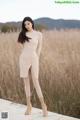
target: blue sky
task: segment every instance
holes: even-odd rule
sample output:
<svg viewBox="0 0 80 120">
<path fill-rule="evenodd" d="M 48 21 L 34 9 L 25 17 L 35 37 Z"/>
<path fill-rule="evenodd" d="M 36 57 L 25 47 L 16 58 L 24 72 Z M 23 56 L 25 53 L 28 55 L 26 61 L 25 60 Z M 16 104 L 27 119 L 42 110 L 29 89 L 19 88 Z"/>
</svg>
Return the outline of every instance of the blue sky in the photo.
<svg viewBox="0 0 80 120">
<path fill-rule="evenodd" d="M 22 21 L 25 16 L 29 16 L 33 18 L 31 19 L 36 19 L 42 17 L 49 17 L 55 19 L 60 19 L 58 18 L 65 19 L 76 19 L 80 20 L 80 3 L 78 4 L 58 4 L 54 2 L 56 0 L 0 0 L 0 22 L 15 21 Z M 76 1 L 80 1 L 80 0 L 78 0 Z"/>
</svg>

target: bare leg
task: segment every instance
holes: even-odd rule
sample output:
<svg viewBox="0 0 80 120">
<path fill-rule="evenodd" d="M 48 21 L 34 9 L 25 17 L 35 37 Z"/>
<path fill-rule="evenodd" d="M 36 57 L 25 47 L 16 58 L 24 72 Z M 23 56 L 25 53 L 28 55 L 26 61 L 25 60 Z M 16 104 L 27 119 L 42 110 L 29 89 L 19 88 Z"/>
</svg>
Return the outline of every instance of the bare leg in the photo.
<svg viewBox="0 0 80 120">
<path fill-rule="evenodd" d="M 43 97 L 39 97 L 39 101 L 40 100 L 43 111 L 43 116 L 46 117 L 48 115 L 47 106 L 45 102 L 44 103 L 44 98 Z"/>
<path fill-rule="evenodd" d="M 34 70 L 33 72 L 32 70 L 32 75 L 33 83 L 37 93 L 39 99 L 43 110 L 43 116 L 47 116 L 48 112 L 47 111 L 47 107 L 44 101 L 44 99 L 41 89 L 38 78 L 38 76 L 35 76 Z"/>
<path fill-rule="evenodd" d="M 25 77 L 27 78 L 23 78 L 24 82 L 24 86 L 26 95 L 27 105 L 27 109 L 25 113 L 25 114 L 29 115 L 27 114 L 31 114 L 31 109 L 32 107 L 30 97 L 31 96 L 30 93 L 30 86 L 29 77 Z"/>
</svg>

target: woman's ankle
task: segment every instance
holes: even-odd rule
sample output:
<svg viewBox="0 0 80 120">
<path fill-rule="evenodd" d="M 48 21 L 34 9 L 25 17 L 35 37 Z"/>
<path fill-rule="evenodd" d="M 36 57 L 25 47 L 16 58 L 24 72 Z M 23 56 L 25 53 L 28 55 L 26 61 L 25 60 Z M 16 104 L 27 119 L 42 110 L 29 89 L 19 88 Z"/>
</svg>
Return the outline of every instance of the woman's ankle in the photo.
<svg viewBox="0 0 80 120">
<path fill-rule="evenodd" d="M 27 106 L 32 106 L 32 104 L 30 103 L 28 103 Z"/>
</svg>

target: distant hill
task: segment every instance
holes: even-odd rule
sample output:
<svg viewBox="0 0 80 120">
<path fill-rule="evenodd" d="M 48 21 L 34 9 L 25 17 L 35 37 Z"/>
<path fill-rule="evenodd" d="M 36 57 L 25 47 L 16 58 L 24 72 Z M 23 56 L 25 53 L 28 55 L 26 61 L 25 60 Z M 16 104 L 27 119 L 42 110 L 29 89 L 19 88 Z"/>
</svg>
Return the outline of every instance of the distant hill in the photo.
<svg viewBox="0 0 80 120">
<path fill-rule="evenodd" d="M 53 28 L 59 29 L 63 28 L 63 29 L 67 28 L 71 29 L 69 28 L 79 28 L 80 30 L 80 20 L 70 20 L 58 19 L 44 18 L 38 18 L 40 19 L 36 19 L 35 22 L 35 23 L 44 25 L 48 27 L 50 29 L 55 29 Z"/>
<path fill-rule="evenodd" d="M 70 28 L 68 29 L 72 28 L 76 28 L 80 29 L 80 20 L 70 20 L 58 19 L 54 19 L 46 17 L 42 17 L 44 18 L 39 18 L 34 20 L 35 25 L 36 24 L 40 24 L 47 27 L 49 29 L 55 29 L 53 28 L 59 29 L 64 28 L 62 29 Z M 12 26 L 13 25 L 17 27 L 17 28 L 21 28 L 21 21 L 17 22 L 8 22 L 5 24 Z M 0 29 L 2 26 L 6 23 L 0 23 Z"/>
<path fill-rule="evenodd" d="M 10 26 L 14 26 L 18 28 L 22 27 L 21 26 L 21 21 L 19 22 L 12 22 L 0 23 L 0 29 L 4 24 L 5 26 L 5 24 Z"/>
</svg>

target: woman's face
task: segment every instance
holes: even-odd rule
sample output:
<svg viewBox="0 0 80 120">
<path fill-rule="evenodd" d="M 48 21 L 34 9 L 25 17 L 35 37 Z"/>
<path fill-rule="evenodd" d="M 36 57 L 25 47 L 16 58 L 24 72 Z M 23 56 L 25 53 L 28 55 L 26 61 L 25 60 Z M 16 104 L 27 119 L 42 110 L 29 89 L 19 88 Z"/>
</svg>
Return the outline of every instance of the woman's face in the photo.
<svg viewBox="0 0 80 120">
<path fill-rule="evenodd" d="M 30 31 L 34 28 L 32 28 L 32 23 L 29 21 L 25 21 L 24 24 L 25 28 L 29 31 Z"/>
</svg>

